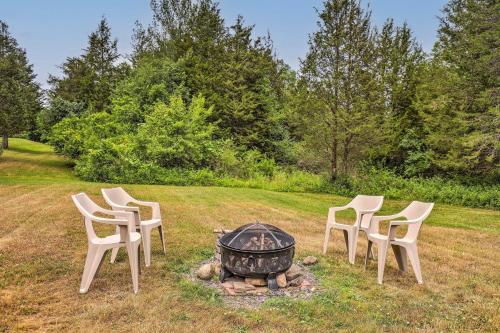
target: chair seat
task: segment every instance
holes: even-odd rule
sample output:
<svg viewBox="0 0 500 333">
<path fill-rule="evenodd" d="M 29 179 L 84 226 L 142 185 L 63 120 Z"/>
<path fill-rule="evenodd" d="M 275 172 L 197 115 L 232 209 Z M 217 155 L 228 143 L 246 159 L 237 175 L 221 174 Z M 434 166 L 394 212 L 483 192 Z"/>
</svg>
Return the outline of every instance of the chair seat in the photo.
<svg viewBox="0 0 500 333">
<path fill-rule="evenodd" d="M 415 242 L 415 240 L 409 238 L 403 237 L 405 238 L 396 238 L 390 242 L 393 244 L 398 245 L 407 245 Z"/>
<path fill-rule="evenodd" d="M 408 238 L 395 238 L 390 242 L 397 245 L 406 245 L 412 243 L 414 241 Z M 370 240 L 377 240 L 386 241 L 388 240 L 388 236 L 387 235 L 377 234 L 369 234 L 369 236 L 368 236 Z"/>
<path fill-rule="evenodd" d="M 94 240 L 93 241 L 94 244 L 103 245 L 107 245 L 120 244 L 120 235 L 118 234 L 114 234 L 116 235 L 113 235 L 101 238 L 98 238 Z M 141 237 L 140 233 L 136 232 L 132 232 L 131 234 L 130 232 L 130 238 L 131 242 L 135 242 L 140 240 L 142 238 Z"/>
<path fill-rule="evenodd" d="M 161 219 L 153 219 L 149 220 L 141 220 L 141 226 L 149 226 L 153 227 L 158 226 L 161 224 Z"/>
<path fill-rule="evenodd" d="M 348 224 L 336 223 L 336 222 L 332 224 L 332 227 L 337 229 L 348 230 L 352 230 L 354 227 L 354 225 Z"/>
<path fill-rule="evenodd" d="M 376 240 L 374 241 L 379 240 L 386 241 L 388 240 L 388 236 L 387 235 L 377 234 L 376 234 L 373 233 L 368 235 L 369 240 Z"/>
</svg>

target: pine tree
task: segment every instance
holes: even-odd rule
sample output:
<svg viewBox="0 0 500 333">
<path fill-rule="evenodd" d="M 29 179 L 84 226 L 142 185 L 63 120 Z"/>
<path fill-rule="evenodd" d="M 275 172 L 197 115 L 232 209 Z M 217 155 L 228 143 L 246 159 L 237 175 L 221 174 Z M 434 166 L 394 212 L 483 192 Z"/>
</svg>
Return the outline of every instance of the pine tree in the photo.
<svg viewBox="0 0 500 333">
<path fill-rule="evenodd" d="M 309 91 L 320 103 L 314 103 L 318 106 L 310 111 L 308 123 L 311 124 L 308 139 L 311 146 L 329 159 L 331 176 L 335 178 L 339 172 L 348 172 L 354 155 L 361 152 L 368 144 L 369 130 L 377 110 L 373 110 L 371 101 L 375 100 L 374 49 L 373 35 L 370 25 L 370 13 L 363 10 L 357 0 L 329 0 L 324 3 L 324 9 L 319 14 L 318 31 L 311 36 L 309 43 L 310 49 L 306 58 L 302 63 L 302 78 L 307 84 Z"/>
<path fill-rule="evenodd" d="M 51 75 L 48 82 L 52 87 L 50 93 L 51 98 L 59 97 L 71 102 L 84 103 L 85 107 L 91 112 L 110 111 L 111 94 L 116 85 L 127 73 L 128 67 L 125 63 L 117 63 L 120 56 L 117 50 L 117 40 L 112 38 L 111 30 L 105 18 L 102 18 L 97 29 L 89 35 L 88 46 L 85 48 L 82 56 L 69 58 L 66 61 L 61 67 L 63 74 L 62 79 Z"/>
<path fill-rule="evenodd" d="M 405 22 L 401 27 L 394 26 L 393 19 L 386 21 L 376 39 L 377 59 L 377 73 L 382 107 L 383 111 L 379 131 L 380 144 L 374 153 L 385 160 L 386 164 L 391 167 L 403 166 L 403 173 L 406 166 L 408 170 L 407 176 L 410 169 L 414 170 L 413 166 L 407 165 L 411 156 L 415 157 L 417 153 L 421 153 L 422 145 L 422 121 L 419 116 L 418 111 L 413 105 L 416 95 L 417 86 L 421 79 L 422 64 L 424 60 L 424 54 L 420 46 L 412 35 L 411 31 Z M 420 165 L 426 165 L 424 160 Z M 426 155 L 418 155 L 422 157 Z"/>
<path fill-rule="evenodd" d="M 420 103 L 422 116 L 426 118 L 428 133 L 427 143 L 433 152 L 433 163 L 435 168 L 441 171 L 477 175 L 498 174 L 498 166 L 500 162 L 500 77 L 499 73 L 500 55 L 498 44 L 500 33 L 500 2 L 493 0 L 451 0 L 444 8 L 438 33 L 438 41 L 435 48 L 433 66 L 438 66 L 442 80 L 437 80 L 432 74 L 428 78 L 428 82 L 422 87 Z M 448 131 L 442 130 L 438 121 L 444 117 L 451 119 L 454 126 Z M 433 90 L 442 92 L 437 96 L 432 93 Z"/>
<path fill-rule="evenodd" d="M 40 109 L 40 95 L 39 86 L 34 82 L 35 76 L 31 64 L 29 64 L 25 51 L 19 47 L 17 41 L 10 35 L 7 24 L 0 20 L 0 128 L 0 132 L 3 137 L 3 148 L 8 149 L 8 137 L 27 130 L 34 122 L 36 114 Z"/>
</svg>

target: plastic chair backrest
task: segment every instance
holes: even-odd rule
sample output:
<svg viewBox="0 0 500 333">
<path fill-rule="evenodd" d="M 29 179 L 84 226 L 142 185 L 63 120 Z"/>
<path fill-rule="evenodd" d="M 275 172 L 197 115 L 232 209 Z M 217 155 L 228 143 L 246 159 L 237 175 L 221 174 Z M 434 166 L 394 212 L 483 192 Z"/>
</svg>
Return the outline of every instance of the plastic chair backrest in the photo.
<svg viewBox="0 0 500 333">
<path fill-rule="evenodd" d="M 418 236 L 421 226 L 423 222 L 429 215 L 433 209 L 434 203 L 430 203 L 414 201 L 404 209 L 400 214 L 405 217 L 409 220 L 419 220 L 419 222 L 408 225 L 408 229 L 407 234 L 403 237 L 409 240 L 416 240 Z"/>
<path fill-rule="evenodd" d="M 382 196 L 357 195 L 351 202 L 349 205 L 356 211 L 357 215 L 357 222 L 361 227 L 368 228 L 370 224 L 371 219 L 374 213 L 365 214 L 360 218 L 359 211 L 373 210 L 377 210 L 381 208 L 383 201 L 384 197 Z"/>
<path fill-rule="evenodd" d="M 107 203 L 111 205 L 114 204 L 125 206 L 133 200 L 133 198 L 121 187 L 116 187 L 114 188 L 102 189 L 102 192 L 105 199 Z"/>
<path fill-rule="evenodd" d="M 87 236 L 89 241 L 98 238 L 93 228 L 92 221 L 92 217 L 94 213 L 100 210 L 100 207 L 89 198 L 87 194 L 83 193 L 79 193 L 71 196 L 75 205 L 80 212 L 84 218 Z"/>
</svg>

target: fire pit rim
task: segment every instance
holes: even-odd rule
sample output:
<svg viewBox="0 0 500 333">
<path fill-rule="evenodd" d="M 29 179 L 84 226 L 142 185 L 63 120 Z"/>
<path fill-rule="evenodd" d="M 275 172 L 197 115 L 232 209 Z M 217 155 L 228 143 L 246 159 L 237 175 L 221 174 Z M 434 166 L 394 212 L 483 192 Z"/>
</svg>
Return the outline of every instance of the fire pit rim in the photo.
<svg viewBox="0 0 500 333">
<path fill-rule="evenodd" d="M 219 245 L 224 248 L 232 251 L 244 253 L 259 254 L 269 254 L 284 251 L 289 249 L 295 246 L 295 241 L 294 237 L 281 229 L 275 226 L 261 223 L 258 221 L 255 223 L 251 223 L 241 226 L 237 229 L 223 235 L 218 241 Z M 290 238 L 291 242 L 288 246 L 272 249 L 267 249 L 262 250 L 256 249 L 243 249 L 230 246 L 223 242 L 229 238 L 235 237 L 239 230 L 244 228 L 253 226 L 254 225 L 261 225 L 265 228 L 270 232 L 278 232 L 285 236 Z M 266 227 L 271 227 L 276 230 L 271 231 Z"/>
</svg>

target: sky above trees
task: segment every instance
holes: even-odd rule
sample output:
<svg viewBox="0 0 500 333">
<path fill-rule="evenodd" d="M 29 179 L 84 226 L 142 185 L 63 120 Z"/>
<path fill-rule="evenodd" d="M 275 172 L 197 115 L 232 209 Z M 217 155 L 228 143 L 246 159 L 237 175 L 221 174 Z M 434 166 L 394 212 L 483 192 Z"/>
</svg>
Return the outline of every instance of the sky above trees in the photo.
<svg viewBox="0 0 500 333">
<path fill-rule="evenodd" d="M 48 2 L 32 0 L 0 1 L 0 18 L 8 23 L 11 31 L 21 45 L 26 49 L 28 57 L 33 64 L 37 79 L 43 87 L 47 87 L 46 82 L 49 74 L 60 74 L 58 67 L 68 57 L 80 55 L 90 33 L 103 15 L 108 19 L 114 36 L 118 38 L 118 49 L 121 54 L 131 53 L 130 41 L 135 20 L 147 25 L 151 21 L 152 13 L 147 0 L 139 1 L 101 0 L 75 1 L 56 0 Z M 322 8 L 322 0 L 255 0 L 251 1 L 241 0 L 220 0 L 221 13 L 227 23 L 233 23 L 239 13 L 243 16 L 247 24 L 255 24 L 255 32 L 258 36 L 270 31 L 278 56 L 296 70 L 299 66 L 299 58 L 304 58 L 308 48 L 307 43 L 308 35 L 316 30 L 317 16 L 313 7 Z M 407 22 L 425 51 L 430 52 L 435 41 L 438 22 L 437 16 L 445 3 L 444 0 L 370 0 L 361 2 L 371 4 L 373 22 L 379 27 L 387 17 L 393 17 L 397 24 Z"/>
</svg>

